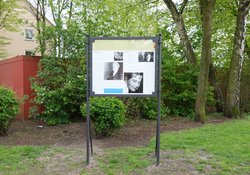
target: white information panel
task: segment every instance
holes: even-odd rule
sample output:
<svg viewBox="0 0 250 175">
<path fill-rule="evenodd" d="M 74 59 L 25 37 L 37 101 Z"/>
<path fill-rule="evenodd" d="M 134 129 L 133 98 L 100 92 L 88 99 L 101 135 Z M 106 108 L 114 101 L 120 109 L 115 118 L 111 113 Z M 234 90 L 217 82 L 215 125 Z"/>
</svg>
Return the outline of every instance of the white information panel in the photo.
<svg viewBox="0 0 250 175">
<path fill-rule="evenodd" d="M 90 45 L 90 49 L 91 54 L 90 58 L 91 62 L 91 95 L 119 95 L 123 96 L 138 95 L 154 95 L 156 91 L 156 42 L 152 39 L 102 39 L 98 39 L 92 39 Z"/>
</svg>

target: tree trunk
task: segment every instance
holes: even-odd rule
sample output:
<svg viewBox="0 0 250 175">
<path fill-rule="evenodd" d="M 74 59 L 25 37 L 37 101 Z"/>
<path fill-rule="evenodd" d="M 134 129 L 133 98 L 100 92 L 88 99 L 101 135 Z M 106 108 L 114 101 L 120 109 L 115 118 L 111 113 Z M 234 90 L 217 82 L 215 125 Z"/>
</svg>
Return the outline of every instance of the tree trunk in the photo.
<svg viewBox="0 0 250 175">
<path fill-rule="evenodd" d="M 250 0 L 240 0 L 239 3 L 238 11 L 237 16 L 236 27 L 234 39 L 234 46 L 229 71 L 229 77 L 227 90 L 226 103 L 224 114 L 225 116 L 235 118 L 240 116 L 240 83 L 241 75 L 244 59 L 243 55 L 245 43 L 246 31 L 246 24 L 250 6 Z"/>
<path fill-rule="evenodd" d="M 212 63 L 210 63 L 209 74 L 209 81 L 214 88 L 214 93 L 216 101 L 215 108 L 216 106 L 216 112 L 222 112 L 224 111 L 223 98 L 221 87 L 220 87 L 216 78 L 216 71 Z"/>
<path fill-rule="evenodd" d="M 181 12 L 178 11 L 175 5 L 172 0 L 164 0 L 164 2 L 167 6 L 171 13 L 173 19 L 176 25 L 177 31 L 180 38 L 181 44 L 182 45 L 184 54 L 188 62 L 195 65 L 196 63 L 196 58 L 190 41 L 189 40 L 187 33 L 182 16 L 182 14 L 184 7 L 186 3 L 186 0 L 185 2 L 182 8 L 181 7 Z"/>
<path fill-rule="evenodd" d="M 200 71 L 198 79 L 198 89 L 196 98 L 195 111 L 195 119 L 196 121 L 205 122 L 206 118 L 205 110 L 206 98 L 206 94 L 208 82 L 208 76 L 210 63 L 211 55 L 211 43 L 212 29 L 211 31 L 212 16 L 215 0 L 200 0 L 202 19 L 202 28 L 203 32 L 202 45 L 202 51 L 201 56 Z"/>
<path fill-rule="evenodd" d="M 186 3 L 187 5 L 188 0 L 184 0 L 181 8 L 179 12 L 178 11 L 173 1 L 169 0 L 164 0 L 164 2 L 167 6 L 171 13 L 173 19 L 176 25 L 178 34 L 180 38 L 182 47 L 183 47 L 184 53 L 185 56 L 188 62 L 195 65 L 197 61 L 196 62 L 196 57 L 187 34 L 182 16 Z M 214 85 L 215 90 L 214 92 L 216 100 L 216 108 L 217 112 L 222 112 L 223 110 L 223 100 L 222 93 L 215 76 L 214 69 L 210 69 L 209 79 L 212 84 L 213 87 Z M 211 67 L 213 67 L 212 62 L 210 66 Z"/>
<path fill-rule="evenodd" d="M 39 45 L 41 56 L 42 58 L 45 54 L 46 50 L 46 38 L 45 34 L 46 22 L 46 4 L 45 0 L 37 0 L 36 3 L 36 12 L 33 11 L 33 7 L 31 5 L 30 9 L 32 13 L 36 16 L 36 27 L 38 34 L 38 39 Z"/>
</svg>

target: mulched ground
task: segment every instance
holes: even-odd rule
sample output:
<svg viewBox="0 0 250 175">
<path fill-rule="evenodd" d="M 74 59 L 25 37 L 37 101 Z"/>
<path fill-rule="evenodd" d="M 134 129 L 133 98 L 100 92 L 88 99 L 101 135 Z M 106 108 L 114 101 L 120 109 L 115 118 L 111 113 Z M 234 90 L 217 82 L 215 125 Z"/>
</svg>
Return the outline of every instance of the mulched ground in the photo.
<svg viewBox="0 0 250 175">
<path fill-rule="evenodd" d="M 0 137 L 0 145 L 45 145 L 64 146 L 75 147 L 73 146 L 81 147 L 81 145 L 85 144 L 85 135 L 86 123 L 80 120 L 72 122 L 71 124 L 55 126 L 47 126 L 36 120 L 28 120 L 24 121 L 15 121 L 11 126 L 8 132 L 7 136 Z M 128 146 L 143 146 L 147 144 L 151 138 L 155 135 L 156 125 L 156 121 L 138 120 L 139 121 L 134 121 L 127 124 L 121 129 L 115 132 L 112 137 L 105 138 L 99 139 L 93 138 L 93 145 L 97 144 L 103 148 L 117 147 Z M 186 129 L 198 127 L 202 126 L 202 124 L 194 121 L 183 118 L 170 118 L 172 119 L 161 121 L 161 132 L 167 132 Z M 208 123 L 221 123 L 230 119 L 221 117 L 222 118 L 214 118 L 209 120 Z"/>
</svg>

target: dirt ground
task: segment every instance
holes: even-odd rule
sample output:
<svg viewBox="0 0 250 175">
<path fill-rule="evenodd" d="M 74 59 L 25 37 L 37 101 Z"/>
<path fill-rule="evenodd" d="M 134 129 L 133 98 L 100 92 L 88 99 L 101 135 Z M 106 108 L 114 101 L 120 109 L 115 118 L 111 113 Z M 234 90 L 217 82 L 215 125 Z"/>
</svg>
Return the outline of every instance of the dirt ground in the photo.
<svg viewBox="0 0 250 175">
<path fill-rule="evenodd" d="M 39 146 L 42 145 L 65 146 L 79 146 L 85 143 L 85 138 L 86 124 L 84 121 L 78 120 L 66 125 L 52 126 L 45 126 L 42 122 L 35 120 L 28 120 L 24 121 L 15 121 L 11 126 L 7 134 L 9 134 L 4 137 L 0 137 L 0 145 L 35 145 Z M 147 144 L 151 138 L 155 135 L 156 127 L 156 121 L 142 120 L 128 122 L 122 129 L 116 131 L 111 137 L 98 139 L 93 138 L 93 144 L 97 143 L 96 144 L 104 148 L 118 147 L 129 146 L 143 146 Z M 167 132 L 180 130 L 198 127 L 202 126 L 202 124 L 188 119 L 182 118 L 172 118 L 168 120 L 161 121 L 161 132 Z M 226 118 L 213 118 L 208 121 L 208 123 L 220 123 L 230 119 Z"/>
<path fill-rule="evenodd" d="M 66 125 L 52 126 L 47 126 L 36 120 L 29 120 L 25 121 L 15 121 L 10 128 L 7 136 L 0 137 L 0 145 L 48 145 L 49 147 L 45 153 L 38 159 L 39 164 L 21 174 L 27 174 L 32 174 L 61 175 L 78 175 L 85 169 L 89 170 L 90 174 L 104 174 L 102 172 L 96 171 L 99 169 L 96 163 L 95 157 L 100 157 L 106 148 L 114 148 L 128 146 L 144 146 L 148 144 L 150 139 L 155 135 L 156 127 L 156 121 L 140 120 L 131 122 L 127 124 L 121 129 L 117 130 L 111 137 L 99 139 L 93 138 L 94 156 L 90 159 L 91 164 L 87 167 L 85 163 L 86 157 L 86 153 L 85 138 L 86 124 L 83 120 L 78 120 Z M 203 156 L 197 155 L 197 158 L 187 158 L 188 161 L 183 159 L 183 153 L 169 152 L 162 152 L 161 155 L 163 163 L 158 167 L 149 167 L 144 174 L 174 174 L 179 175 L 184 174 L 188 175 L 199 174 L 192 165 Z M 202 126 L 202 124 L 183 118 L 170 118 L 172 119 L 161 121 L 161 133 L 198 127 Z M 215 118 L 209 119 L 208 123 L 212 123 L 217 124 L 229 120 L 228 118 Z M 173 155 L 172 154 L 181 156 L 182 158 L 177 160 L 169 160 L 169 155 Z M 186 163 L 191 160 L 194 160 L 192 164 Z M 92 169 L 95 169 L 95 172 L 93 173 Z"/>
</svg>

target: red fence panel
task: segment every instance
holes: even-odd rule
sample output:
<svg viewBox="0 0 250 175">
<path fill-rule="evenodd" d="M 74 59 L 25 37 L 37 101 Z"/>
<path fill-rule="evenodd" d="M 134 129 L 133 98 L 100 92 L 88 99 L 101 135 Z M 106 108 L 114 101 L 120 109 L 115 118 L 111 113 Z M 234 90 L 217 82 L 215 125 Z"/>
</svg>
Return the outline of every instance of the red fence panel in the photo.
<svg viewBox="0 0 250 175">
<path fill-rule="evenodd" d="M 40 57 L 36 56 L 18 56 L 4 60 L 0 60 L 0 85 L 5 85 L 13 89 L 16 93 L 19 98 L 23 98 L 24 95 L 28 95 L 29 97 L 30 98 L 25 101 L 25 103 L 20 105 L 20 114 L 18 114 L 16 118 L 21 120 L 28 119 L 28 112 L 31 105 L 30 101 L 33 97 L 33 93 L 30 87 L 30 83 L 29 79 L 37 75 L 38 65 L 38 64 Z"/>
</svg>

